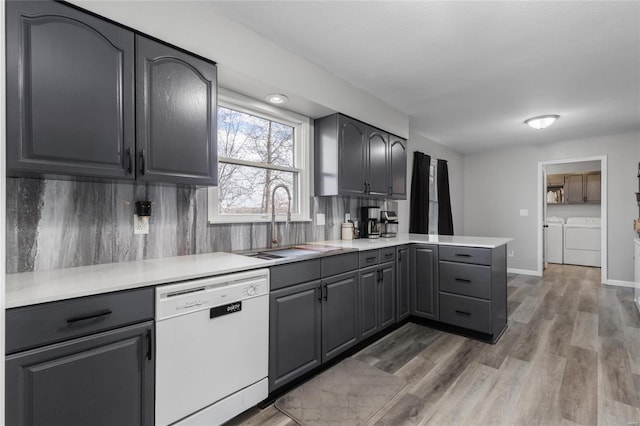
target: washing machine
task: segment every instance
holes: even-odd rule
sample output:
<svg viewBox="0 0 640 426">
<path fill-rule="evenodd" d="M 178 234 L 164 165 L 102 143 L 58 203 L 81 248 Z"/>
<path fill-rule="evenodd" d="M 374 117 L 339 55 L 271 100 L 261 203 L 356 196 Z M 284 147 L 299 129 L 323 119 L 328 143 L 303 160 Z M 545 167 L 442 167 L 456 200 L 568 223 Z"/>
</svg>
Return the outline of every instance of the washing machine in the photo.
<svg viewBox="0 0 640 426">
<path fill-rule="evenodd" d="M 576 217 L 572 218 L 568 218 L 564 227 L 564 263 L 568 264 L 601 267 L 601 223 L 600 218 L 592 217 Z"/>
<path fill-rule="evenodd" d="M 547 228 L 545 228 L 546 236 L 546 261 L 549 263 L 563 264 L 564 219 L 560 217 L 552 217 L 547 217 Z"/>
</svg>

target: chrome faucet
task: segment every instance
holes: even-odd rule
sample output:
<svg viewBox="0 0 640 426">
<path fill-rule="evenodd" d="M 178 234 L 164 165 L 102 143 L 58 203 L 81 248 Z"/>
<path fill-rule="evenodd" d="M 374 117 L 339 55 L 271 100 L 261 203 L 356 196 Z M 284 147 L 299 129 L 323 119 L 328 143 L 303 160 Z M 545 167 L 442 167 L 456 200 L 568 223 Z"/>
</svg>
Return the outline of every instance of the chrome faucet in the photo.
<svg viewBox="0 0 640 426">
<path fill-rule="evenodd" d="M 274 248 L 278 246 L 277 233 L 275 227 L 275 193 L 279 188 L 283 188 L 286 192 L 288 197 L 287 223 L 291 222 L 291 197 L 289 189 L 283 184 L 278 184 L 280 185 L 275 186 L 272 192 L 271 198 L 272 204 L 271 208 L 272 212 L 271 223 L 271 248 Z"/>
</svg>

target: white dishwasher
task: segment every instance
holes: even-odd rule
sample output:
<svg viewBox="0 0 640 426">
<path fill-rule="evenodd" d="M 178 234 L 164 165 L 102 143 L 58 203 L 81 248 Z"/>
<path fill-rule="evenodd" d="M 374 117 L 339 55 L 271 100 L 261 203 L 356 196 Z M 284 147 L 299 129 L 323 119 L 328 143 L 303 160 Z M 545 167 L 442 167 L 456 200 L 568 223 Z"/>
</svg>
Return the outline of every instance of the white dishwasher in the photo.
<svg viewBox="0 0 640 426">
<path fill-rule="evenodd" d="M 265 269 L 160 286 L 156 288 L 156 397 L 155 420 L 157 425 L 186 425 L 208 426 L 221 424 L 265 399 L 268 394 L 269 271 Z"/>
</svg>

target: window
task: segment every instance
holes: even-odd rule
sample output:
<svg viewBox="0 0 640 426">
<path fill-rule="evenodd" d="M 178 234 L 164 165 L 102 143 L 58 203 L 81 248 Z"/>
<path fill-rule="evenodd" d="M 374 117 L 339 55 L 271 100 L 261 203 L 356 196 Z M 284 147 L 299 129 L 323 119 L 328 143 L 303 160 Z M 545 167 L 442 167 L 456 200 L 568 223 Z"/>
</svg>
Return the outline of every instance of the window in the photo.
<svg viewBox="0 0 640 426">
<path fill-rule="evenodd" d="M 217 112 L 218 144 L 218 187 L 210 187 L 208 195 L 208 215 L 210 223 L 259 222 L 271 220 L 271 207 L 273 201 L 278 220 L 285 220 L 288 206 L 288 198 L 285 189 L 278 189 L 273 195 L 273 189 L 283 184 L 291 193 L 291 220 L 309 220 L 310 154 L 310 119 L 228 92 L 219 93 L 219 103 Z"/>
<path fill-rule="evenodd" d="M 437 159 L 431 159 L 429 173 L 429 219 L 428 228 L 430 234 L 438 234 L 438 205 L 437 182 Z"/>
</svg>

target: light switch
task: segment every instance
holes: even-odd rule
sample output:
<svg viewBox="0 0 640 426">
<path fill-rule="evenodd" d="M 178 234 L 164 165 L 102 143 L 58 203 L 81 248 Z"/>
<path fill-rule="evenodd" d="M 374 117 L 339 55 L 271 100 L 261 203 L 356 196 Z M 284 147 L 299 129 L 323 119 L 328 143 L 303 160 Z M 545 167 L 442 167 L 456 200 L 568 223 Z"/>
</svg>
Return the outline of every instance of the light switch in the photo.
<svg viewBox="0 0 640 426">
<path fill-rule="evenodd" d="M 528 216 L 528 209 L 520 209 L 520 216 Z"/>
<path fill-rule="evenodd" d="M 316 225 L 321 226 L 325 225 L 325 214 L 319 213 L 317 214 L 316 215 Z"/>
</svg>

